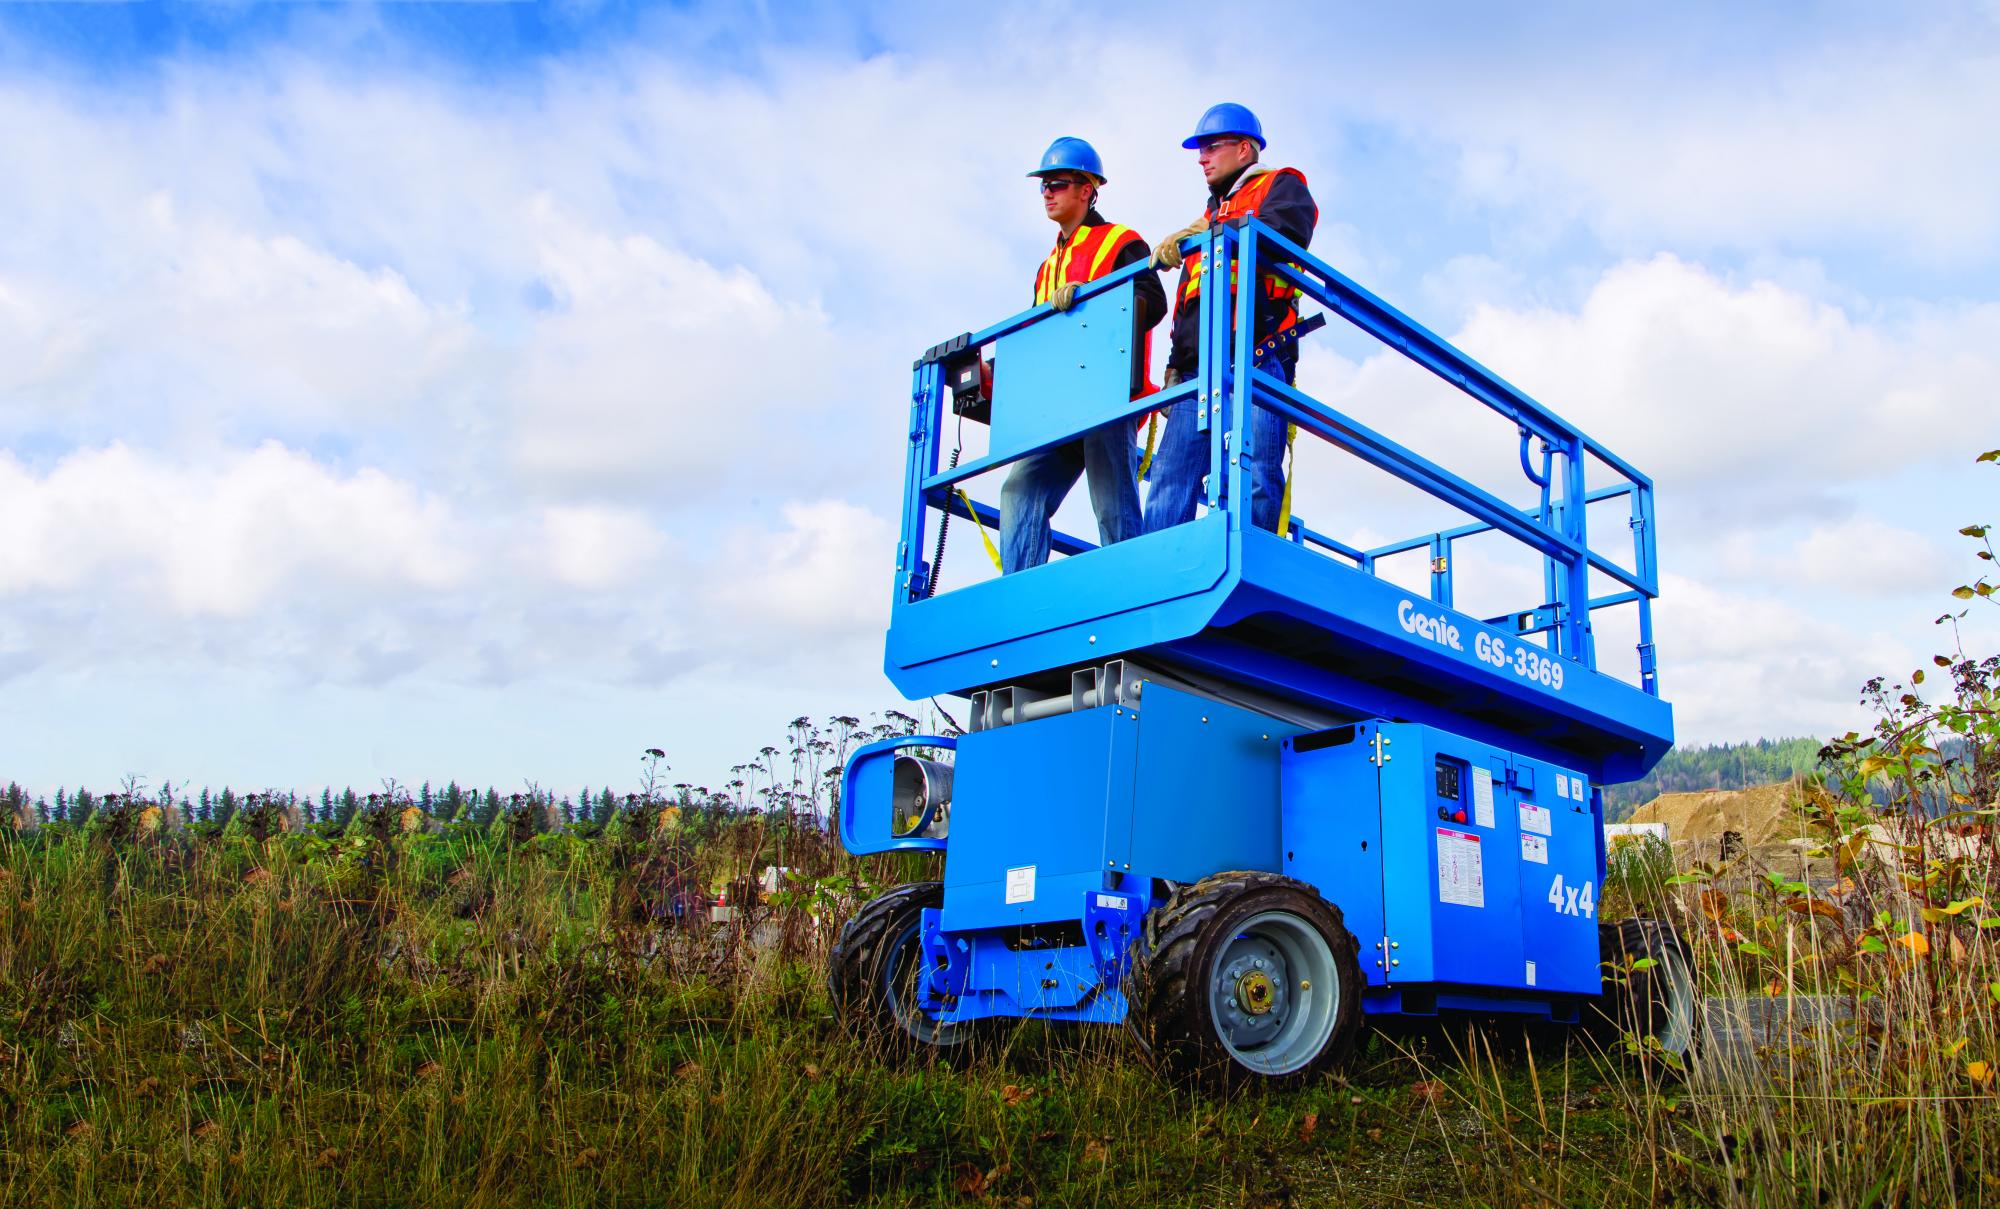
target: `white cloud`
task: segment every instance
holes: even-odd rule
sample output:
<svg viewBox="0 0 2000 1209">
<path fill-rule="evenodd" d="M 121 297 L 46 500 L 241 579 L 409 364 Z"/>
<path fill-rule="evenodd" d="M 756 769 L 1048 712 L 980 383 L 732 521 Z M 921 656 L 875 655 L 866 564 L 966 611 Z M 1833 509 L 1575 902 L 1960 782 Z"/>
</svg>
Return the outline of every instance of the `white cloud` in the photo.
<svg viewBox="0 0 2000 1209">
<path fill-rule="evenodd" d="M 786 409 L 811 410 L 828 384 L 825 373 L 832 345 L 826 320 L 813 305 L 780 302 L 746 269 L 722 270 L 640 235 L 615 237 L 559 215 L 545 199 L 536 203 L 537 258 L 550 302 L 533 321 L 513 392 L 516 402 L 513 455 L 530 477 L 580 485 L 666 484 L 682 490 L 710 485 L 759 456 L 746 436 L 774 430 L 782 442 Z"/>
<path fill-rule="evenodd" d="M 541 521 L 544 556 L 548 570 L 562 584 L 591 589 L 612 588 L 641 576 L 665 546 L 663 536 L 646 516 L 632 509 L 585 506 L 557 506 L 545 510 Z"/>
<path fill-rule="evenodd" d="M 1764 593 L 1728 593 L 1700 581 L 1672 574 L 1664 576 L 1656 620 L 1664 693 L 1674 703 L 1681 742 L 1720 742 L 1749 736 L 1826 735 L 1854 728 L 1865 718 L 1857 702 L 1860 685 L 1870 677 L 1914 666 L 1908 649 L 1887 635 L 1854 625 L 1850 619 L 1835 616 L 1835 610 L 1813 611 Z"/>
<path fill-rule="evenodd" d="M 341 475 L 296 452 L 271 443 L 201 467 L 171 464 L 118 444 L 72 453 L 39 474 L 4 452 L 0 458 L 0 593 L 139 593 L 172 612 L 189 616 L 243 617 L 303 587 L 316 595 L 332 590 L 436 591 L 462 584 L 471 570 L 459 538 L 461 523 L 444 503 L 374 470 Z"/>
<path fill-rule="evenodd" d="M 1962 421 L 2000 393 L 2000 305 L 1941 306 L 1907 318 L 1860 316 L 1762 280 L 1737 283 L 1670 255 L 1611 268 L 1576 309 L 1479 307 L 1452 342 L 1655 479 L 1668 532 L 1675 517 L 1697 517 L 1706 538 L 1716 524 L 1757 526 L 1773 520 L 1770 498 L 1810 503 L 1814 493 L 1845 493 L 1963 453 Z M 1301 383 L 1325 401 L 1505 497 L 1526 503 L 1530 489 L 1518 466 L 1513 426 L 1401 356 L 1383 351 L 1356 363 L 1316 348 L 1302 362 Z M 1301 506 L 1313 509 L 1315 493 L 1368 490 L 1370 475 L 1316 442 L 1301 454 Z"/>
<path fill-rule="evenodd" d="M 733 534 L 713 578 L 714 618 L 732 634 L 764 632 L 768 644 L 789 644 L 800 639 L 852 638 L 885 630 L 893 580 L 896 532 L 888 521 L 860 507 L 838 501 L 786 504 L 781 511 L 786 527 L 774 533 L 746 527 Z"/>
<path fill-rule="evenodd" d="M 1576 23 L 1551 15 L 1494 14 L 1469 21 L 1459 38 L 1390 39 L 1389 53 L 1357 56 L 1343 75 L 1348 110 L 1427 137 L 1455 164 L 1458 187 L 1475 200 L 1520 208 L 1538 222 L 1578 217 L 1615 242 L 1655 247 L 1661 239 L 1739 248 L 1858 240 L 1946 264 L 2000 252 L 2000 164 L 1965 149 L 1986 144 L 2000 106 L 2000 30 L 1991 16 L 1932 9 L 1919 20 L 1855 18 L 1867 10 L 1706 10 L 1696 7 L 1649 15 L 1646 20 Z"/>
</svg>

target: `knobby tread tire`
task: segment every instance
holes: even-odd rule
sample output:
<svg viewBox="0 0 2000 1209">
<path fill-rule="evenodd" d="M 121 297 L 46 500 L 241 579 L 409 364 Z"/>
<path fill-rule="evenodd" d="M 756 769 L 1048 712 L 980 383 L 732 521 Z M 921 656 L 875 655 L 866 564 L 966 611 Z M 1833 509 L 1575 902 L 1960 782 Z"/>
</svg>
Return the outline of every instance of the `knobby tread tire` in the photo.
<svg viewBox="0 0 2000 1209">
<path fill-rule="evenodd" d="M 1689 947 L 1676 929 L 1666 922 L 1646 917 L 1599 924 L 1601 960 L 1607 964 L 1604 992 L 1584 1009 L 1584 1029 L 1601 1044 L 1613 1047 L 1629 1032 L 1639 1036 L 1656 1035 L 1665 1015 L 1667 987 L 1664 963 L 1677 958 L 1688 970 L 1692 986 L 1693 964 Z M 1687 1048 L 1676 1056 L 1686 1058 L 1696 1046 L 1699 1020 L 1699 998 L 1691 1006 L 1692 1015 Z M 1658 964 L 1649 969 L 1630 972 L 1625 983 L 1614 981 L 1629 962 L 1648 957 Z"/>
<path fill-rule="evenodd" d="M 901 885 L 865 903 L 843 928 L 829 956 L 828 987 L 837 1016 L 843 1026 L 855 1035 L 884 1041 L 897 1048 L 952 1045 L 963 1039 L 963 1029 L 953 1029 L 951 1040 L 932 1040 L 913 1034 L 895 1014 L 883 989 L 888 965 L 895 957 L 895 942 L 924 909 L 942 907 L 943 883 L 928 881 Z"/>
<path fill-rule="evenodd" d="M 1357 941 L 1345 927 L 1343 914 L 1308 884 L 1280 875 L 1255 870 L 1219 873 L 1176 889 L 1165 904 L 1147 915 L 1132 976 L 1127 1021 L 1144 1055 L 1168 1075 L 1223 1091 L 1253 1083 L 1275 1088 L 1299 1085 L 1346 1061 L 1360 1033 L 1362 984 Z M 1230 937 L 1215 934 L 1218 916 L 1244 919 L 1270 909 L 1284 909 L 1313 921 L 1331 945 L 1340 984 L 1339 1004 L 1332 1035 L 1318 1056 L 1301 1069 L 1281 1076 L 1265 1076 L 1241 1066 L 1223 1046 L 1209 1017 L 1203 980 L 1206 965 Z"/>
</svg>

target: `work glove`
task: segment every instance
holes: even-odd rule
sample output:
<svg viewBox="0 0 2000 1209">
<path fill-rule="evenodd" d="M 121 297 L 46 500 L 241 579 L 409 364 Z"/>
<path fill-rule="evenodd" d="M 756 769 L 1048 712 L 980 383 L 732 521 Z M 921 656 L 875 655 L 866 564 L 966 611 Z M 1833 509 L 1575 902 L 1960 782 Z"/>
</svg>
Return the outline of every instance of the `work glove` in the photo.
<svg viewBox="0 0 2000 1209">
<path fill-rule="evenodd" d="M 1152 263 L 1156 269 L 1172 269 L 1180 267 L 1183 261 L 1180 244 L 1183 239 L 1206 231 L 1210 224 L 1205 215 L 1188 226 L 1174 233 L 1159 243 L 1155 250 Z"/>
<path fill-rule="evenodd" d="M 1182 381 L 1182 376 L 1178 370 L 1170 366 L 1164 370 L 1162 381 L 1163 389 L 1174 386 Z"/>
<path fill-rule="evenodd" d="M 1050 304 L 1056 312 L 1066 312 L 1074 303 L 1078 287 L 1077 283 L 1065 283 L 1058 287 L 1050 300 Z"/>
</svg>

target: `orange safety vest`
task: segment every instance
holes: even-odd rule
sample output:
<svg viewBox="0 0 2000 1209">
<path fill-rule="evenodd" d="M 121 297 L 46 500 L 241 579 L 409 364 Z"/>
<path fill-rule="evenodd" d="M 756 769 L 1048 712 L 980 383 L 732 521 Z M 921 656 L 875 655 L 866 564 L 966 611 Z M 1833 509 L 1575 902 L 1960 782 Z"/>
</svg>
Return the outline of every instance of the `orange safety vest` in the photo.
<svg viewBox="0 0 2000 1209">
<path fill-rule="evenodd" d="M 1289 175 L 1306 184 L 1303 174 L 1291 167 L 1257 173 L 1218 204 L 1211 198 L 1207 211 L 1211 225 L 1219 225 L 1235 218 L 1256 215 L 1272 187 L 1281 176 Z M 1260 283 L 1265 297 L 1271 300 L 1290 303 L 1276 330 L 1282 331 L 1296 323 L 1299 290 L 1277 273 L 1268 271 L 1261 275 Z M 1201 252 L 1195 251 L 1186 255 L 1176 297 L 1176 313 L 1198 301 L 1203 277 Z M 1233 300 L 1236 284 L 1236 262 L 1231 260 L 1230 296 Z"/>
<path fill-rule="evenodd" d="M 1038 270 L 1035 281 L 1033 302 L 1038 305 L 1049 301 L 1061 285 L 1068 283 L 1083 284 L 1106 275 L 1111 269 L 1119 250 L 1130 242 L 1144 242 L 1137 232 L 1118 224 L 1103 224 L 1096 226 L 1079 226 L 1066 243 L 1059 236 L 1054 249 Z"/>
<path fill-rule="evenodd" d="M 1038 305 L 1050 301 L 1059 287 L 1068 283 L 1082 284 L 1101 278 L 1113 270 L 1118 253 L 1127 245 L 1135 242 L 1145 247 L 1143 238 L 1135 231 L 1122 225 L 1105 223 L 1095 226 L 1079 226 L 1066 242 L 1059 236 L 1056 245 L 1036 274 L 1033 302 Z M 1140 365 L 1148 368 L 1141 373 L 1149 375 L 1151 360 L 1151 334 L 1149 330 L 1143 336 Z M 1133 392 L 1133 399 L 1154 393 L 1159 389 L 1144 376 L 1142 387 Z"/>
</svg>

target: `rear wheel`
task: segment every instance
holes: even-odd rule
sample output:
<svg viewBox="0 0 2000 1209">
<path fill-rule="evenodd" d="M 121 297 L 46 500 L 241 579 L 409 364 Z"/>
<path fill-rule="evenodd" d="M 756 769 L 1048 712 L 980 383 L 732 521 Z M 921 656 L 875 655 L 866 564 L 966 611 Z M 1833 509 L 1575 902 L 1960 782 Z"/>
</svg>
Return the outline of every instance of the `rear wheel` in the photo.
<svg viewBox="0 0 2000 1209">
<path fill-rule="evenodd" d="M 1351 1049 L 1360 1030 L 1362 981 L 1356 940 L 1345 928 L 1341 912 L 1304 883 L 1270 873 L 1232 871 L 1183 887 L 1149 917 L 1133 980 L 1128 1020 L 1145 1050 L 1171 1073 L 1222 1088 L 1252 1082 L 1280 1085 L 1300 1084 L 1338 1064 Z"/>
<path fill-rule="evenodd" d="M 1648 1037 L 1657 1041 L 1660 1050 L 1685 1063 L 1694 1049 L 1699 1006 L 1692 961 L 1685 942 L 1669 924 L 1653 919 L 1630 919 L 1600 926 L 1600 947 L 1605 968 L 1603 993 L 1583 1011 L 1587 1030 L 1608 1044 L 1630 1035 L 1644 1042 Z"/>
<path fill-rule="evenodd" d="M 864 904 L 842 931 L 829 960 L 829 991 L 842 1024 L 859 1035 L 878 1037 L 902 1047 L 946 1048 L 961 1044 L 972 1036 L 970 1025 L 940 1024 L 920 1006 L 922 966 L 921 911 L 942 906 L 942 883 L 922 882 L 900 886 Z"/>
</svg>

